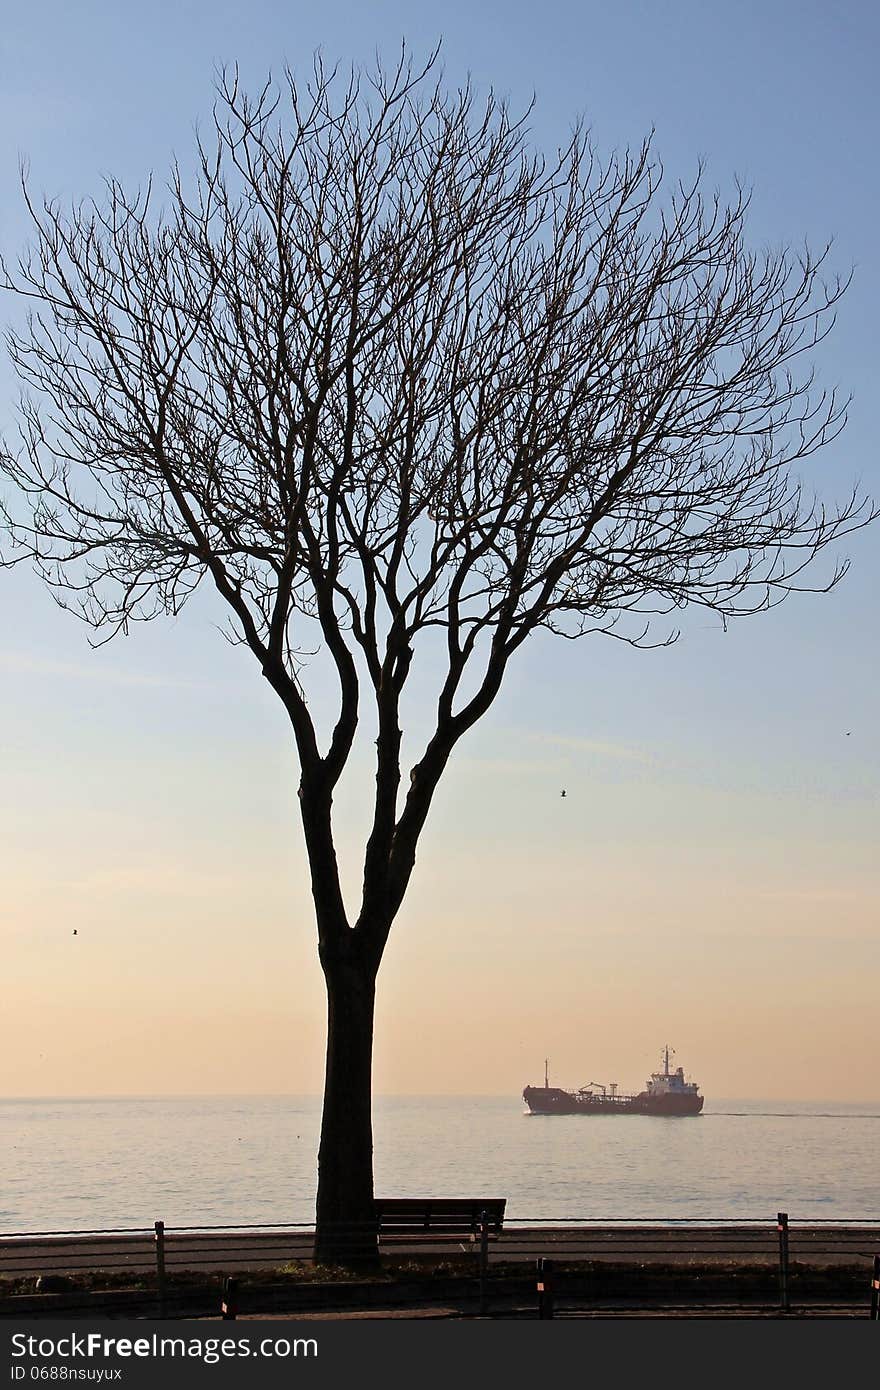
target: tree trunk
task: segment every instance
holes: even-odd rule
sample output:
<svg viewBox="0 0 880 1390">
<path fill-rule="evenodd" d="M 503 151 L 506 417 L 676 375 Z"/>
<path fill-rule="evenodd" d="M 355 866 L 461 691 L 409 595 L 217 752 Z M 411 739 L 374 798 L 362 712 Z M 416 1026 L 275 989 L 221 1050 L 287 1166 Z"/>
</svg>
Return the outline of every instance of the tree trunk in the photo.
<svg viewBox="0 0 880 1390">
<path fill-rule="evenodd" d="M 373 1157 L 371 1107 L 371 1076 L 376 966 L 355 949 L 350 935 L 342 952 L 321 952 L 328 998 L 328 1027 L 325 1083 L 318 1167 L 315 1255 L 316 1262 L 360 1266 L 379 1262 L 373 1203 Z"/>
</svg>

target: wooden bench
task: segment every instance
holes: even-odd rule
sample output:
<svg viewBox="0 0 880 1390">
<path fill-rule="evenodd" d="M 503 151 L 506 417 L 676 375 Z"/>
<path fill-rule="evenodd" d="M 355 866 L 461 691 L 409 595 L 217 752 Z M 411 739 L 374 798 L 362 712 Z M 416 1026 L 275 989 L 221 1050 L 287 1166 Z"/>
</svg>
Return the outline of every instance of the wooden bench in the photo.
<svg viewBox="0 0 880 1390">
<path fill-rule="evenodd" d="M 391 1244 L 429 1247 L 448 1242 L 474 1246 L 483 1238 L 497 1239 L 502 1231 L 506 1199 L 410 1198 L 377 1198 L 374 1205 L 377 1230 L 380 1246 Z"/>
</svg>

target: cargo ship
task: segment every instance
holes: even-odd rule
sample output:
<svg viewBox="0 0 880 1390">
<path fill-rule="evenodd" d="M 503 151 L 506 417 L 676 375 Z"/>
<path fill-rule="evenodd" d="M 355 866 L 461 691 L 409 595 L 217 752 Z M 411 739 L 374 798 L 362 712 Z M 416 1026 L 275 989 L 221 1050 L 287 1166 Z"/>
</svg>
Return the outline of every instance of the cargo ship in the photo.
<svg viewBox="0 0 880 1390">
<path fill-rule="evenodd" d="M 605 1084 L 592 1082 L 572 1093 L 549 1085 L 548 1061 L 545 1061 L 544 1087 L 525 1086 L 523 1098 L 531 1114 L 597 1115 L 618 1114 L 633 1114 L 659 1116 L 696 1116 L 702 1111 L 704 1100 L 696 1083 L 686 1080 L 682 1066 L 670 1071 L 670 1048 L 666 1046 L 663 1053 L 663 1070 L 652 1073 L 644 1091 L 631 1095 L 619 1094 L 616 1083 Z"/>
</svg>

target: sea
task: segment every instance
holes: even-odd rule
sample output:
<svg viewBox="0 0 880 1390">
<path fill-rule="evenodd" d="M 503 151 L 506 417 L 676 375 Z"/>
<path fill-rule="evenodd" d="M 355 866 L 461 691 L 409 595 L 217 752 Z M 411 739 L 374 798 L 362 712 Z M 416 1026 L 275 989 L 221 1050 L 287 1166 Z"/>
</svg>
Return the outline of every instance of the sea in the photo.
<svg viewBox="0 0 880 1390">
<path fill-rule="evenodd" d="M 498 1097 L 378 1097 L 374 1104 L 375 1187 L 378 1196 L 505 1196 L 512 1221 L 664 1221 L 773 1220 L 780 1209 L 797 1219 L 854 1221 L 880 1219 L 877 1159 L 880 1148 L 880 1106 L 749 1101 L 710 1102 L 700 1117 L 594 1116 L 531 1116 L 515 1095 Z M 320 1105 L 318 1096 L 23 1099 L 0 1101 L 3 1165 L 0 1193 L 0 1234 L 149 1227 L 159 1218 L 169 1227 L 308 1222 L 313 1218 Z"/>
</svg>

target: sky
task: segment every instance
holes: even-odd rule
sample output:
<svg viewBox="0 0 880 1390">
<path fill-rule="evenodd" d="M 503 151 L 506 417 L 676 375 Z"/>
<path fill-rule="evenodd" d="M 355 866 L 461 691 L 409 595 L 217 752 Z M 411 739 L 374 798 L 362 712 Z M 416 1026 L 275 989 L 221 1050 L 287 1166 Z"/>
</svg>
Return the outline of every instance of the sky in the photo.
<svg viewBox="0 0 880 1390">
<path fill-rule="evenodd" d="M 700 615 L 671 649 L 642 653 L 597 636 L 572 645 L 541 634 L 526 645 L 491 713 L 459 748 L 438 795 L 379 978 L 375 1070 L 377 1093 L 512 1094 L 542 1077 L 545 1056 L 558 1085 L 602 1078 L 639 1088 L 667 1041 L 708 1097 L 880 1100 L 876 1055 L 880 888 L 877 689 L 880 526 L 845 543 L 852 571 L 832 594 L 796 596 L 775 612 L 721 628 Z M 27 570 L 0 573 L 0 945 L 4 962 L 0 1095 L 319 1092 L 323 1070 L 324 1002 L 296 803 L 297 770 L 285 718 L 248 656 L 222 642 L 209 604 L 192 604 L 176 622 L 143 626 L 98 652 Z M 542 3 L 427 5 L 205 1 L 145 5 L 11 3 L 0 42 L 0 247 L 14 254 L 26 238 L 17 167 L 27 157 L 34 187 L 67 199 L 95 193 L 107 172 L 135 184 L 191 151 L 195 124 L 209 116 L 215 67 L 237 61 L 248 84 L 284 63 L 306 68 L 316 46 L 345 63 L 395 53 L 403 36 L 418 53 L 442 38 L 445 73 L 535 104 L 534 143 L 551 148 L 583 114 L 601 151 L 638 143 L 649 130 L 669 171 L 687 175 L 701 156 L 722 191 L 737 174 L 755 189 L 750 228 L 755 245 L 834 241 L 834 267 L 856 271 L 833 334 L 817 357 L 821 380 L 853 394 L 849 427 L 809 473 L 825 497 L 844 497 L 855 479 L 880 496 L 874 412 L 879 295 L 876 74 L 880 13 L 871 3 Z M 337 800 L 339 848 L 350 890 L 356 886 L 370 768 L 358 759 Z M 16 383 L 0 366 L 0 430 L 12 436 Z"/>
</svg>

